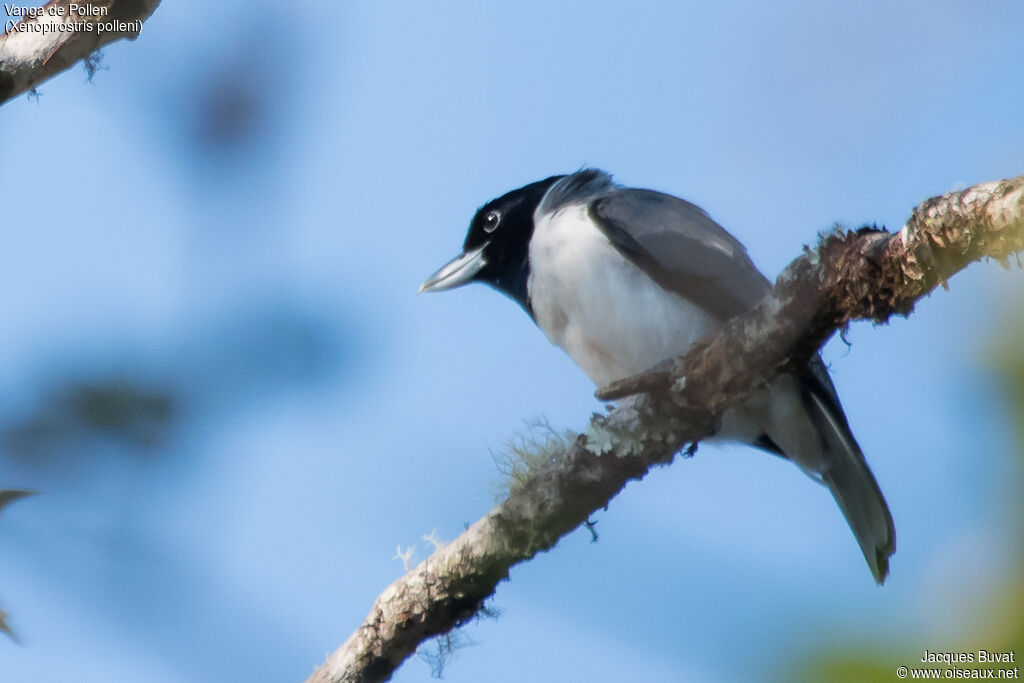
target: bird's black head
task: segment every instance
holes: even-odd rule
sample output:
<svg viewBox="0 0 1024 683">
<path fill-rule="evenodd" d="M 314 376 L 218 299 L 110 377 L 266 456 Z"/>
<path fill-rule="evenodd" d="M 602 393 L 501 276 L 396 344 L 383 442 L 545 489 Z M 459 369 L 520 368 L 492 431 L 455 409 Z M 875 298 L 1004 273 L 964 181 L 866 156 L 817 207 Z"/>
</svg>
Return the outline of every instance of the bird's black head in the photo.
<svg viewBox="0 0 1024 683">
<path fill-rule="evenodd" d="M 563 176 L 553 176 L 510 192 L 487 203 L 477 211 L 472 220 L 464 244 L 463 253 L 441 268 L 421 285 L 420 291 L 441 291 L 476 281 L 488 284 L 514 299 L 532 315 L 527 295 L 527 280 L 529 276 L 528 250 L 534 227 L 533 219 L 534 213 L 548 189 Z"/>
</svg>

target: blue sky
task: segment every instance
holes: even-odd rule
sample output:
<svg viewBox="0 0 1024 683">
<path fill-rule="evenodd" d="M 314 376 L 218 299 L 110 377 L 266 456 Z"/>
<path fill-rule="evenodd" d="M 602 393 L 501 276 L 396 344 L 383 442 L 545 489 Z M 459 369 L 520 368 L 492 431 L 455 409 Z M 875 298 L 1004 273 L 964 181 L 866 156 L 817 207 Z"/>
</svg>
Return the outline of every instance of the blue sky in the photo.
<svg viewBox="0 0 1024 683">
<path fill-rule="evenodd" d="M 357 626 L 382 588 L 403 572 L 395 546 L 427 552 L 426 533 L 450 540 L 491 507 L 498 474 L 491 455 L 539 417 L 560 428 L 580 429 L 598 406 L 587 378 L 510 302 L 483 287 L 418 297 L 417 284 L 457 252 L 476 206 L 525 182 L 594 164 L 623 182 L 678 194 L 700 205 L 741 240 L 771 278 L 831 224 L 900 226 L 919 201 L 950 189 L 1024 173 L 1022 4 L 1012 2 L 810 3 L 456 3 L 240 3 L 163 2 L 136 42 L 111 45 L 92 85 L 78 67 L 0 109 L 0 235 L 0 431 L 32 422 L 67 384 L 127 378 L 175 396 L 173 425 L 154 446 L 76 435 L 42 459 L 0 457 L 0 485 L 39 488 L 44 494 L 13 506 L 0 516 L 0 607 L 9 612 L 22 644 L 0 642 L 5 681 L 300 681 Z M 1019 316 L 1022 272 L 979 263 L 890 326 L 854 325 L 849 349 L 834 339 L 825 351 L 851 423 L 893 509 L 899 538 L 889 582 L 877 588 L 832 498 L 792 467 L 751 449 L 711 447 L 629 486 L 598 519 L 599 543 L 580 530 L 512 574 L 493 600 L 502 617 L 471 625 L 445 680 L 722 681 L 783 674 L 785 661 L 838 643 L 876 645 L 903 638 L 937 651 L 953 643 L 1022 550 L 1010 526 L 1014 436 L 990 357 L 1006 317 Z M 393 680 L 428 680 L 429 666 L 410 659 Z"/>
</svg>

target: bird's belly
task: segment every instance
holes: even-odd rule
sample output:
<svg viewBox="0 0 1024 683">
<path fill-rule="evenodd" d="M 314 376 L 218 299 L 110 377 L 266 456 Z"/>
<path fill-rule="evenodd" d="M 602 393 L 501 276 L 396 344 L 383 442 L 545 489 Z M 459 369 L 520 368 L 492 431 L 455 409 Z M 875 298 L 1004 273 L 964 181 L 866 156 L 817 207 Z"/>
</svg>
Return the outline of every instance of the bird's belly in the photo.
<svg viewBox="0 0 1024 683">
<path fill-rule="evenodd" d="M 663 360 L 684 352 L 697 340 L 719 327 L 718 322 L 701 308 L 662 288 L 619 252 L 593 223 L 583 207 L 571 207 L 537 225 L 530 249 L 531 273 L 528 285 L 531 304 L 538 325 L 553 343 L 562 348 L 598 386 L 642 372 Z"/>
</svg>

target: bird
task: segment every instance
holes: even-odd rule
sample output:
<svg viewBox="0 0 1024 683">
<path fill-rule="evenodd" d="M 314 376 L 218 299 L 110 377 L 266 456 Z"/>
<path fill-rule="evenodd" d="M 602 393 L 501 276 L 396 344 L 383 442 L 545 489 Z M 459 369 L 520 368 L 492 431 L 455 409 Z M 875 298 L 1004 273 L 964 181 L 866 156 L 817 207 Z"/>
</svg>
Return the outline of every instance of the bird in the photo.
<svg viewBox="0 0 1024 683">
<path fill-rule="evenodd" d="M 482 205 L 473 217 L 460 254 L 423 281 L 420 292 L 439 292 L 475 282 L 486 283 L 519 304 L 553 344 L 561 348 L 599 388 L 646 371 L 666 359 L 682 355 L 698 340 L 720 329 L 727 320 L 750 310 L 770 291 L 771 284 L 752 262 L 744 246 L 696 205 L 667 193 L 621 186 L 601 169 L 583 168 L 573 173 L 554 176 L 520 187 Z M 817 353 L 806 365 L 782 375 L 724 414 L 715 440 L 742 442 L 789 460 L 831 492 L 854 535 L 876 582 L 883 585 L 895 547 L 895 528 L 888 505 L 853 433 L 825 364 Z"/>
</svg>

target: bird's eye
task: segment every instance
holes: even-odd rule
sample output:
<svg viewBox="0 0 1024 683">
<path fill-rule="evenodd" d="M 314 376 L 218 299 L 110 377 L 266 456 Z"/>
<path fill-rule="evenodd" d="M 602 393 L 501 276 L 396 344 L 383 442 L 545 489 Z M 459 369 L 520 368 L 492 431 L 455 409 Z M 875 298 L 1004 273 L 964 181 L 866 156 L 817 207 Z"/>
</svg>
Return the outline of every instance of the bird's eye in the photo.
<svg viewBox="0 0 1024 683">
<path fill-rule="evenodd" d="M 501 219 L 501 213 L 498 211 L 490 211 L 485 217 L 483 228 L 486 233 L 492 233 L 496 230 Z"/>
</svg>

